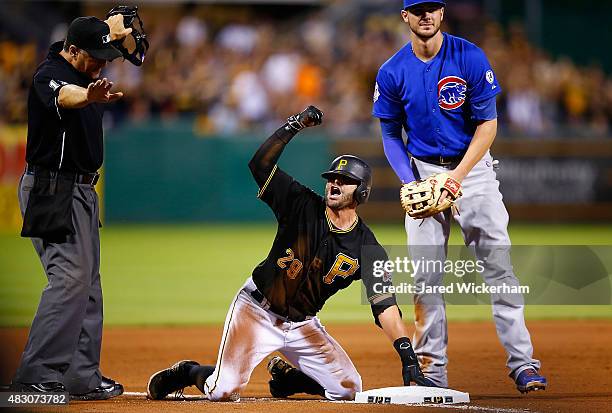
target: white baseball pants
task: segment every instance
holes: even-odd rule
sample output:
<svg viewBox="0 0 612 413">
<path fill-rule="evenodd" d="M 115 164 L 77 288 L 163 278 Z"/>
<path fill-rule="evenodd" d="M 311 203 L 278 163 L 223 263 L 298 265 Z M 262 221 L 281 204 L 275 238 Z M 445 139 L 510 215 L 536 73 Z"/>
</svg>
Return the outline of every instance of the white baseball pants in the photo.
<svg viewBox="0 0 612 413">
<path fill-rule="evenodd" d="M 361 378 L 349 357 L 336 340 L 329 335 L 317 317 L 300 322 L 287 321 L 275 315 L 249 295 L 256 288 L 250 277 L 232 302 L 226 318 L 215 370 L 205 383 L 205 395 L 211 400 L 237 400 L 246 386 L 255 367 L 270 354 L 279 350 L 287 360 L 297 368 L 320 384 L 325 390 L 326 398 L 332 400 L 351 400 L 362 387 Z"/>
</svg>

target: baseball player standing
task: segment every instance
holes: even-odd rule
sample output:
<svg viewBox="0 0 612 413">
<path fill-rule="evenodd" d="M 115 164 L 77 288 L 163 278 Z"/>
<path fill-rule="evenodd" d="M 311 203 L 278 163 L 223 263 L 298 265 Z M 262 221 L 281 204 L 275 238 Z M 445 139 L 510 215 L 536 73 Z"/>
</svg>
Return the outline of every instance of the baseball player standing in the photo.
<svg viewBox="0 0 612 413">
<path fill-rule="evenodd" d="M 161 399 L 190 385 L 195 385 L 211 400 L 237 400 L 248 382 L 254 368 L 273 351 L 280 351 L 297 369 L 278 357 L 271 360 L 267 367 L 272 375 L 270 390 L 274 397 L 285 397 L 297 393 L 306 393 L 324 396 L 331 400 L 353 399 L 362 386 L 361 378 L 350 359 L 338 342 L 327 333 L 316 315 L 332 295 L 359 279 L 363 281 L 376 324 L 381 327 L 401 357 L 403 384 L 433 385 L 421 372 L 393 294 L 376 293 L 374 284 L 390 285 L 390 280 L 384 277 L 377 279 L 363 265 L 362 247 L 371 246 L 375 260 L 387 260 L 387 255 L 370 230 L 356 213 L 357 205 L 367 202 L 371 187 L 371 169 L 365 162 L 351 155 L 342 155 L 332 162 L 330 169 L 321 175 L 327 180 L 324 198 L 300 184 L 275 165 L 286 145 L 303 128 L 320 124 L 323 113 L 311 106 L 291 118 L 262 144 L 248 165 L 260 189 L 258 197 L 272 209 L 278 221 L 278 230 L 269 254 L 254 270 L 231 304 L 226 319 L 216 366 L 202 366 L 193 361 L 181 361 L 169 368 L 152 375 L 147 386 L 148 398 Z"/>
<path fill-rule="evenodd" d="M 378 72 L 374 96 L 373 115 L 380 119 L 384 150 L 390 164 L 404 185 L 438 173 L 448 173 L 453 189 L 462 187 L 463 197 L 456 202 L 460 215 L 451 209 L 424 219 L 414 219 L 407 215 L 405 223 L 410 251 L 414 257 L 418 246 L 434 246 L 430 252 L 437 257 L 444 256 L 450 232 L 451 213 L 461 228 L 465 243 L 479 255 L 486 255 L 486 246 L 510 246 L 507 226 L 509 217 L 503 202 L 489 149 L 495 139 L 497 128 L 496 96 L 502 91 L 483 51 L 472 43 L 440 31 L 445 9 L 445 1 L 405 0 L 401 16 L 412 32 L 412 40 L 382 65 Z M 523 303 L 509 302 L 500 296 L 492 295 L 491 300 L 498 337 L 508 353 L 507 365 L 519 391 L 524 392 L 546 388 L 547 380 L 539 374 L 540 362 L 532 357 L 533 351 L 530 335 L 525 324 Z M 447 327 L 443 297 L 439 296 L 441 304 L 427 305 L 423 296 L 415 294 L 415 326 L 414 347 L 422 365 L 424 374 L 438 385 L 447 387 Z M 488 268 L 483 275 L 488 284 L 500 283 L 518 284 L 508 256 L 495 268 Z M 417 274 L 414 283 L 440 284 L 443 274 Z M 402 129 L 407 132 L 407 145 L 402 139 Z M 452 191 L 442 191 L 440 202 Z"/>
</svg>

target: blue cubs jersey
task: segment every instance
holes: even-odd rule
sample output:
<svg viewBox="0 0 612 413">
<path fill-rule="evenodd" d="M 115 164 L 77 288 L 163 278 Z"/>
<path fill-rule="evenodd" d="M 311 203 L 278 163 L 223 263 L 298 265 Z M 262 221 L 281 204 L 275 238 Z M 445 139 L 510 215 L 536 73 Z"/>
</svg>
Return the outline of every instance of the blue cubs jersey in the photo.
<svg viewBox="0 0 612 413">
<path fill-rule="evenodd" d="M 455 156 L 463 154 L 467 150 L 479 121 L 487 119 L 482 111 L 482 104 L 501 92 L 501 88 L 493 71 L 483 51 L 475 45 L 464 39 L 445 33 L 441 49 L 431 61 L 424 62 L 417 58 L 412 49 L 412 44 L 408 43 L 379 68 L 374 95 L 373 115 L 379 118 L 401 121 L 408 137 L 407 149 L 412 154 L 418 156 Z"/>
</svg>

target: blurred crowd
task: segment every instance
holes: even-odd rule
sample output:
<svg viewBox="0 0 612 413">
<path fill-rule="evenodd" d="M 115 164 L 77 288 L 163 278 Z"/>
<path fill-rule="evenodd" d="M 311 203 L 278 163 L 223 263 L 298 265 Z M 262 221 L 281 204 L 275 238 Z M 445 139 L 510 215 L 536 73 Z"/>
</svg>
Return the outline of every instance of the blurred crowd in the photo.
<svg viewBox="0 0 612 413">
<path fill-rule="evenodd" d="M 337 136 L 370 136 L 378 130 L 370 114 L 375 78 L 379 66 L 409 40 L 409 31 L 397 13 L 393 15 L 377 14 L 366 16 L 358 22 L 334 21 L 321 10 L 293 19 L 257 19 L 252 16 L 238 16 L 230 21 L 210 21 L 204 16 L 189 12 L 171 21 L 154 22 L 146 26 L 151 46 L 144 65 L 138 68 L 126 62 L 114 61 L 107 66 L 104 73 L 126 97 L 112 107 L 106 118 L 109 128 L 127 122 L 145 122 L 152 118 L 171 119 L 182 117 L 194 122 L 195 129 L 202 134 L 230 135 L 273 127 L 290 114 L 310 104 L 318 105 L 325 111 L 328 131 Z M 554 58 L 530 44 L 521 25 L 512 25 L 505 29 L 495 23 L 487 23 L 475 37 L 467 37 L 485 50 L 504 90 L 497 104 L 502 134 L 510 136 L 609 136 L 612 117 L 612 81 L 599 66 L 590 66 L 564 58 Z M 32 43 L 19 44 L 7 39 L 0 41 L 0 123 L 25 123 L 27 92 L 33 71 L 46 52 Z M 54 30 L 50 41 L 60 39 L 65 28 L 65 24 Z M 446 29 L 455 34 L 451 21 Z"/>
</svg>

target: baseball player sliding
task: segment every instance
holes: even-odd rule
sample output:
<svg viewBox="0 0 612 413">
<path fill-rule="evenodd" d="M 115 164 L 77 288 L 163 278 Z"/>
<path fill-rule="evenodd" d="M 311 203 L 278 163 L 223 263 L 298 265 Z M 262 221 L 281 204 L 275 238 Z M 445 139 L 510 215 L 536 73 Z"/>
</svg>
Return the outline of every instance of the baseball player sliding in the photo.
<svg viewBox="0 0 612 413">
<path fill-rule="evenodd" d="M 270 391 L 274 397 L 285 397 L 297 393 L 321 395 L 331 400 L 353 399 L 356 392 L 362 389 L 361 377 L 348 356 L 336 340 L 327 333 L 316 315 L 330 297 L 356 280 L 362 279 L 375 321 L 392 342 L 401 359 L 403 384 L 433 385 L 421 372 L 394 296 L 390 294 L 374 294 L 374 283 L 391 284 L 389 279 L 373 277 L 372 272 L 362 267 L 362 246 L 371 246 L 375 251 L 375 259 L 387 260 L 387 255 L 370 230 L 356 213 L 357 205 L 367 202 L 371 188 L 371 169 L 363 160 L 350 155 L 340 156 L 332 162 L 330 170 L 321 175 L 327 180 L 324 199 L 277 167 L 276 163 L 289 141 L 303 128 L 318 125 L 322 122 L 322 112 L 312 106 L 293 116 L 263 143 L 248 165 L 260 189 L 258 195 L 273 211 L 278 221 L 278 230 L 269 254 L 254 270 L 231 304 L 226 319 L 216 366 L 204 366 L 192 361 L 181 361 L 151 376 L 147 388 L 148 398 L 161 399 L 188 386 L 196 385 L 209 400 L 238 400 L 255 367 L 272 352 L 280 351 L 288 361 L 274 357 L 267 366 L 271 374 Z"/>
<path fill-rule="evenodd" d="M 378 73 L 374 96 L 373 115 L 380 119 L 385 153 L 392 167 L 404 185 L 401 192 L 402 203 L 407 212 L 405 223 L 411 256 L 420 256 L 426 254 L 435 259 L 444 259 L 450 231 L 451 214 L 461 228 L 465 244 L 487 263 L 483 275 L 486 283 L 517 285 L 518 281 L 513 272 L 508 250 L 510 245 L 507 227 L 509 217 L 503 202 L 489 149 L 496 135 L 497 125 L 496 98 L 501 88 L 483 51 L 469 41 L 439 31 L 445 10 L 445 1 L 405 0 L 401 16 L 412 32 L 412 40 L 382 65 Z M 533 347 L 524 319 L 524 303 L 510 300 L 500 295 L 492 295 L 491 300 L 498 337 L 508 353 L 507 365 L 519 391 L 524 392 L 546 388 L 547 380 L 539 374 L 540 362 L 532 357 Z M 426 376 L 440 386 L 447 387 L 447 326 L 443 298 L 439 294 L 437 302 L 418 294 L 414 298 L 416 308 L 414 346 Z M 441 283 L 443 273 L 417 273 L 414 282 L 435 285 Z M 402 128 L 408 133 L 407 145 L 402 139 Z"/>
</svg>

